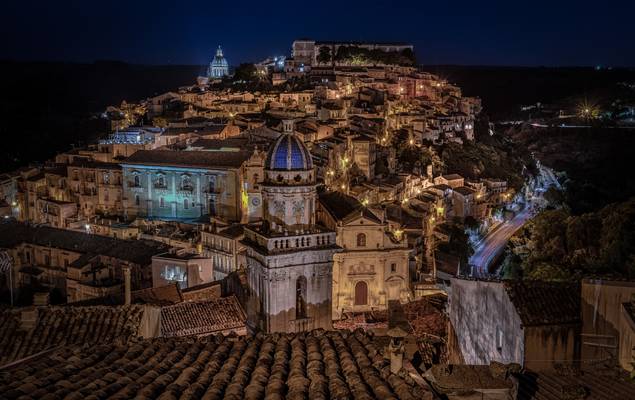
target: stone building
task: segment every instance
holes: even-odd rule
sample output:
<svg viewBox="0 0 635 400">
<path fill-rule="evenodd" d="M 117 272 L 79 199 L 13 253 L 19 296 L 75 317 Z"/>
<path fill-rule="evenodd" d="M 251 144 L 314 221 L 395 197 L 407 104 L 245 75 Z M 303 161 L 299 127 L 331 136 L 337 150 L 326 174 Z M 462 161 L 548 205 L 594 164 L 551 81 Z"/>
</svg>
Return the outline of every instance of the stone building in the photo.
<svg viewBox="0 0 635 400">
<path fill-rule="evenodd" d="M 205 215 L 229 221 L 239 221 L 242 215 L 241 188 L 241 166 L 251 155 L 251 151 L 182 151 L 160 150 L 142 150 L 135 153 L 122 164 L 123 170 L 124 214 L 129 217 L 138 216 L 142 217 L 180 220 L 197 219 Z"/>
<path fill-rule="evenodd" d="M 130 241 L 51 227 L 30 225 L 8 221 L 0 223 L 0 248 L 5 249 L 13 261 L 14 288 L 33 287 L 48 290 L 56 289 L 69 301 L 76 301 L 103 296 L 114 291 L 120 291 L 124 267 L 130 268 L 132 275 L 132 287 L 138 289 L 151 286 L 152 282 L 151 265 L 153 255 L 167 251 L 167 247 L 155 242 L 138 240 Z"/>
<path fill-rule="evenodd" d="M 68 183 L 72 199 L 78 204 L 80 214 L 88 218 L 93 216 L 97 213 L 102 214 L 121 215 L 123 210 L 122 201 L 122 175 L 121 166 L 115 163 L 91 161 L 84 159 L 76 158 L 68 167 Z"/>
<path fill-rule="evenodd" d="M 581 358 L 578 340 L 581 328 L 580 313 L 580 288 L 578 284 L 533 281 L 507 283 L 496 281 L 483 281 L 452 278 L 451 283 L 452 290 L 449 299 L 449 312 L 451 327 L 448 340 L 450 362 L 480 365 L 486 365 L 494 361 L 505 363 L 516 363 L 536 371 L 553 368 L 558 363 L 573 364 Z"/>
<path fill-rule="evenodd" d="M 161 287 L 170 284 L 176 283 L 180 289 L 190 288 L 195 286 L 212 282 L 214 279 L 212 259 L 203 255 L 183 251 L 179 252 L 168 252 L 156 255 L 152 257 L 152 273 L 153 287 Z"/>
<path fill-rule="evenodd" d="M 404 234 L 399 238 L 389 231 L 388 223 L 377 216 L 356 199 L 338 192 L 328 192 L 319 195 L 318 220 L 327 227 L 336 231 L 337 235 L 336 243 L 345 250 L 334 255 L 333 276 L 333 319 L 340 319 L 344 312 L 353 312 L 386 309 L 389 300 L 407 301 L 410 297 L 409 260 L 410 251 Z"/>
<path fill-rule="evenodd" d="M 334 232 L 316 224 L 315 218 L 316 200 L 316 178 L 311 155 L 302 141 L 292 134 L 284 132 L 269 149 L 265 165 L 265 177 L 262 187 L 264 222 L 260 225 L 249 225 L 245 227 L 243 242 L 247 249 L 247 271 L 248 285 L 251 295 L 247 309 L 251 326 L 258 327 L 267 332 L 297 332 L 320 328 L 331 329 L 331 292 L 333 255 L 338 251 Z"/>
<path fill-rule="evenodd" d="M 201 231 L 201 240 L 203 253 L 212 259 L 214 275 L 214 280 L 221 280 L 230 274 L 246 266 L 245 253 L 245 247 L 241 241 L 244 236 L 244 226 L 240 224 L 234 224 L 227 227 L 220 228 L 215 225 L 207 225 Z"/>
<path fill-rule="evenodd" d="M 634 354 L 635 338 L 635 325 L 633 301 L 635 297 L 635 282 L 627 280 L 593 279 L 584 279 L 581 284 L 582 332 L 581 357 L 583 363 L 589 363 L 606 360 L 619 365 L 629 371 L 633 369 L 632 363 Z"/>
</svg>

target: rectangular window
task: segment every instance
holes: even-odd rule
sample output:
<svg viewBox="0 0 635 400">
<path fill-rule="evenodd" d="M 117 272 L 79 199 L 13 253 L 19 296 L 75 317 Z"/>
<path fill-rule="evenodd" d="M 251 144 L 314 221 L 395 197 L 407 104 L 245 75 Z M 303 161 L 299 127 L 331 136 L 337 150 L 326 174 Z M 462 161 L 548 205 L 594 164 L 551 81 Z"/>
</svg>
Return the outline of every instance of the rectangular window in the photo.
<svg viewBox="0 0 635 400">
<path fill-rule="evenodd" d="M 160 199 L 160 204 L 158 205 L 162 208 L 165 207 L 164 199 L 162 196 Z"/>
<path fill-rule="evenodd" d="M 394 263 L 392 263 L 391 266 L 391 272 L 394 273 L 396 272 L 397 268 L 396 264 Z"/>
<path fill-rule="evenodd" d="M 166 265 L 161 275 L 165 280 L 178 283 L 181 288 L 187 288 L 187 273 L 186 269 L 181 266 L 173 265 Z"/>
</svg>

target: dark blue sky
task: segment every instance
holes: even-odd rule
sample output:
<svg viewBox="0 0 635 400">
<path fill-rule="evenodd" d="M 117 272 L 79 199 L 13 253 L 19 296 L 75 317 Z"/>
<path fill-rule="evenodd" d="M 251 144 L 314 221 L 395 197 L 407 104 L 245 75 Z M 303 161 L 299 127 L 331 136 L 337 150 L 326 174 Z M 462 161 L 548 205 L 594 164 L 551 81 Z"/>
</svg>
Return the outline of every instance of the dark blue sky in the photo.
<svg viewBox="0 0 635 400">
<path fill-rule="evenodd" d="M 635 1 L 558 1 L 530 1 L 514 0 L 491 2 L 454 0 L 377 2 L 371 1 L 263 1 L 232 0 L 200 1 L 173 0 L 138 1 L 12 0 L 4 3 L 0 10 L 0 59 L 82 61 L 104 59 L 156 64 L 204 64 L 211 58 L 216 45 L 222 44 L 230 64 L 259 60 L 269 55 L 288 53 L 293 38 L 407 41 L 413 43 L 420 62 L 427 64 L 546 65 L 592 65 L 635 66 Z"/>
</svg>

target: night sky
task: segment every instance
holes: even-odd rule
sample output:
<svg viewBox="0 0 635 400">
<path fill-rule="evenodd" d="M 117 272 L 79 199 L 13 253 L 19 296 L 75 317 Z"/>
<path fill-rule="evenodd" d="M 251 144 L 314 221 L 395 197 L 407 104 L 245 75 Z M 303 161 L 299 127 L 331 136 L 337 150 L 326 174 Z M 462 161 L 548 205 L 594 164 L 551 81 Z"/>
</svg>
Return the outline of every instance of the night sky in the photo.
<svg viewBox="0 0 635 400">
<path fill-rule="evenodd" d="M 218 44 L 222 44 L 230 64 L 260 60 L 269 55 L 289 53 L 292 39 L 304 37 L 326 40 L 407 41 L 414 44 L 419 62 L 426 64 L 442 64 L 556 66 L 586 65 L 635 66 L 635 1 L 509 1 L 491 2 L 454 0 L 377 2 L 369 1 L 227 1 L 156 0 L 152 1 L 51 1 L 12 0 L 3 3 L 0 14 L 0 59 L 73 61 L 118 60 L 135 63 L 156 64 L 206 64 Z"/>
</svg>

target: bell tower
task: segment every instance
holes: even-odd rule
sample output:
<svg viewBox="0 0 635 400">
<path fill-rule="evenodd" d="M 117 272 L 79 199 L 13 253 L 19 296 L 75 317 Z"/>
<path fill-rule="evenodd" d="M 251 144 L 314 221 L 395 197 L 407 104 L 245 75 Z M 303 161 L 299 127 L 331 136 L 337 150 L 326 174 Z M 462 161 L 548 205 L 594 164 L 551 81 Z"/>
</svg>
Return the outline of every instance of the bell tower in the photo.
<svg viewBox="0 0 635 400">
<path fill-rule="evenodd" d="M 320 328 L 331 329 L 332 272 L 333 254 L 340 250 L 335 241 L 335 233 L 315 224 L 315 205 L 317 197 L 315 171 L 310 153 L 302 141 L 291 133 L 283 133 L 270 148 L 265 162 L 264 181 L 262 185 L 264 224 L 245 227 L 244 243 L 247 248 L 247 270 L 251 296 L 247 309 L 250 324 L 267 332 L 299 332 Z"/>
</svg>

